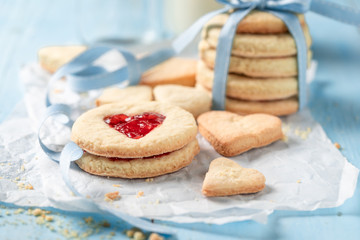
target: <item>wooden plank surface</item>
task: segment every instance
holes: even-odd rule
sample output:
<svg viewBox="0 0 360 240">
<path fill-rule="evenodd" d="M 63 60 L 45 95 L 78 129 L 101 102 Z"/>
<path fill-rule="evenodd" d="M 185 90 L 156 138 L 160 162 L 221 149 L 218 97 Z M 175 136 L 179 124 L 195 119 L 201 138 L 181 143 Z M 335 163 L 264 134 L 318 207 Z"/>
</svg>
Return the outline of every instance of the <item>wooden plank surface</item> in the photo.
<svg viewBox="0 0 360 240">
<path fill-rule="evenodd" d="M 315 81 L 310 86 L 311 98 L 309 104 L 313 117 L 321 124 L 331 140 L 339 143 L 342 147 L 341 152 L 351 163 L 360 168 L 360 37 L 358 29 L 309 13 L 308 19 L 314 42 L 313 49 L 315 58 L 319 64 Z M 82 39 L 79 33 L 79 1 L 13 0 L 1 0 L 0 6 L 0 122 L 6 117 L 20 99 L 22 95 L 18 77 L 19 70 L 23 64 L 36 60 L 37 50 L 42 46 L 58 44 L 72 44 L 81 43 Z M 240 222 L 222 225 L 166 223 L 178 229 L 181 239 L 219 239 L 219 235 L 242 239 L 338 239 L 346 234 L 346 239 L 360 239 L 360 188 L 358 184 L 355 196 L 338 208 L 316 210 L 312 212 L 278 211 L 270 216 L 268 223 L 264 225 L 250 221 Z M 35 218 L 26 218 L 27 224 L 16 224 L 22 216 L 15 214 L 17 207 L 2 204 L 8 209 L 0 209 L 0 239 L 16 239 L 20 236 L 25 236 L 29 239 L 45 239 L 64 238 L 61 228 L 53 232 L 44 225 L 36 224 Z M 98 223 L 106 219 L 112 226 L 89 238 L 96 239 L 102 236 L 107 237 L 113 230 L 117 238 L 127 239 L 122 231 L 127 225 L 109 217 L 85 213 L 66 213 L 54 210 L 59 214 L 57 218 L 65 226 L 80 233 L 86 231 L 81 224 L 84 217 L 92 216 Z M 94 11 L 102 11 L 101 1 L 89 1 Z"/>
</svg>

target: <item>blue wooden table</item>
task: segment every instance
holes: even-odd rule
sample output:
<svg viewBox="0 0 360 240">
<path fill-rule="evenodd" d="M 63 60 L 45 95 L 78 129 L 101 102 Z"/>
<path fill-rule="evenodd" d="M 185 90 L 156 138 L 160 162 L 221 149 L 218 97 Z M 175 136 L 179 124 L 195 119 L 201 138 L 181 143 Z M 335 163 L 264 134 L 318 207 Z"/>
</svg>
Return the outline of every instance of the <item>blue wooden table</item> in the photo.
<svg viewBox="0 0 360 240">
<path fill-rule="evenodd" d="M 360 169 L 360 30 L 310 13 L 307 17 L 314 43 L 313 44 L 314 59 L 318 60 L 318 69 L 315 80 L 310 86 L 311 94 L 309 107 L 314 118 L 321 124 L 331 140 L 340 143 L 342 154 L 354 165 Z M 47 45 L 68 44 L 81 44 L 83 39 L 78 35 L 78 6 L 77 1 L 15 0 L 0 0 L 0 122 L 4 120 L 22 97 L 22 92 L 18 77 L 19 71 L 22 65 L 36 60 L 37 49 Z M 195 224 L 178 224 L 170 222 L 163 223 L 178 229 L 179 239 L 335 239 L 360 239 L 360 188 L 358 184 L 354 196 L 339 207 L 335 208 L 304 212 L 286 211 L 277 211 L 269 217 L 267 224 L 262 224 L 251 221 L 237 222 L 223 225 Z M 112 217 L 98 214 L 67 212 L 51 209 L 55 220 L 50 224 L 38 224 L 35 217 L 26 214 L 17 206 L 1 203 L 0 214 L 0 239 L 60 239 L 81 237 L 92 231 L 88 238 L 92 239 L 107 238 L 128 239 L 122 231 L 132 227 Z M 92 8 L 102 12 L 101 1 L 92 1 Z M 90 216 L 95 220 L 90 224 L 86 224 L 83 219 Z M 110 223 L 109 227 L 104 221 Z"/>
</svg>

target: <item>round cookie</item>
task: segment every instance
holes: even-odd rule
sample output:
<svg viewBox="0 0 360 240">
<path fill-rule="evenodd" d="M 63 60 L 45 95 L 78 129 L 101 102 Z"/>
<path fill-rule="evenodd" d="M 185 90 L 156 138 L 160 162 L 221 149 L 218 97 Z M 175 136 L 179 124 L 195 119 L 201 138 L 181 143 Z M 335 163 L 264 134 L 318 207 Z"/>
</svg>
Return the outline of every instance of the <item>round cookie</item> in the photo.
<svg viewBox="0 0 360 240">
<path fill-rule="evenodd" d="M 152 91 L 151 87 L 147 86 L 128 86 L 130 87 L 122 88 L 116 88 L 114 87 L 105 89 L 101 95 L 96 99 L 96 106 L 100 106 L 105 104 L 116 103 L 116 102 L 124 104 L 129 104 L 147 101 L 152 101 Z"/>
<path fill-rule="evenodd" d="M 175 84 L 187 86 L 195 86 L 196 63 L 196 59 L 186 58 L 181 58 L 175 57 L 168 60 L 148 70 L 142 75 L 141 79 L 140 84 L 147 85 L 153 87 L 157 85 L 166 84 Z"/>
<path fill-rule="evenodd" d="M 298 81 L 295 77 L 291 78 L 252 78 L 240 75 L 233 74 L 229 74 L 228 76 L 226 94 L 229 97 L 246 100 L 271 100 L 282 99 L 297 95 L 298 91 Z M 213 84 L 214 75 L 214 71 L 210 69 L 201 61 L 199 61 L 197 71 L 197 82 L 207 89 L 211 91 Z"/>
<path fill-rule="evenodd" d="M 244 17 L 240 23 L 238 24 L 236 32 L 239 33 L 248 33 L 267 34 L 271 34 L 284 33 L 288 32 L 288 29 L 282 20 L 271 14 L 270 13 L 254 10 Z M 219 27 L 223 26 L 229 17 L 228 13 L 220 14 L 211 19 L 206 25 L 205 27 Z M 305 20 L 304 15 L 298 14 L 297 16 L 299 20 L 301 25 L 305 25 Z"/>
<path fill-rule="evenodd" d="M 211 98 L 206 91 L 190 87 L 175 85 L 160 85 L 154 88 L 154 96 L 155 100 L 160 102 L 164 102 L 180 107 L 192 113 L 195 118 L 201 114 L 205 112 L 210 111 L 211 105 Z"/>
<path fill-rule="evenodd" d="M 282 116 L 291 114 L 295 113 L 298 109 L 298 101 L 296 97 L 293 97 L 281 100 L 269 101 L 249 101 L 237 100 L 229 98 L 226 99 L 226 105 L 225 110 L 243 115 L 257 113 L 264 113 L 273 115 Z"/>
<path fill-rule="evenodd" d="M 275 58 L 246 58 L 234 56 L 230 56 L 229 72 L 232 73 L 243 74 L 247 76 L 254 77 L 290 77 L 297 76 L 297 60 L 296 56 L 291 57 Z M 201 41 L 199 45 L 200 58 L 211 68 L 214 68 L 215 65 L 216 51 L 215 49 L 210 48 L 209 44 L 205 41 Z M 312 53 L 309 49 L 308 54 L 308 64 L 310 67 L 310 62 L 312 55 Z"/>
<path fill-rule="evenodd" d="M 92 154 L 108 157 L 129 158 L 140 158 L 157 155 L 174 151 L 183 147 L 195 138 L 197 133 L 197 128 L 195 120 L 192 114 L 178 107 L 163 103 L 155 102 L 148 102 L 129 105 L 124 105 L 120 103 L 107 104 L 91 110 L 81 115 L 75 122 L 72 129 L 71 139 L 84 150 Z M 139 115 L 144 115 L 144 113 L 151 113 L 160 114 L 165 117 L 162 123 L 154 128 L 143 137 L 136 139 L 129 137 L 109 126 L 105 121 L 106 117 L 122 114 L 129 116 Z"/>
<path fill-rule="evenodd" d="M 40 49 L 38 53 L 39 62 L 42 68 L 43 68 L 51 73 L 53 73 L 59 68 L 70 61 L 81 53 L 85 51 L 87 47 L 86 46 L 76 45 L 72 46 L 71 45 L 67 46 L 51 46 L 45 47 Z"/>
<path fill-rule="evenodd" d="M 190 164 L 195 156 L 197 155 L 200 150 L 197 140 L 195 139 L 180 149 L 165 155 L 156 156 L 149 158 L 121 159 L 114 159 L 93 155 L 85 152 L 83 156 L 78 160 L 76 162 L 81 169 L 92 174 L 104 176 L 127 178 L 144 178 L 153 177 L 169 173 L 174 172 Z"/>
<path fill-rule="evenodd" d="M 233 41 L 232 51 L 232 55 L 236 56 L 245 57 L 255 58 L 260 57 L 277 57 L 292 56 L 296 55 L 297 51 L 295 42 L 291 34 L 287 33 L 281 34 L 236 34 Z M 216 48 L 221 29 L 222 28 L 204 28 L 202 34 L 202 39 L 207 41 L 211 48 Z M 306 41 L 309 48 L 311 44 L 311 39 L 309 31 L 306 25 L 303 28 Z"/>
</svg>

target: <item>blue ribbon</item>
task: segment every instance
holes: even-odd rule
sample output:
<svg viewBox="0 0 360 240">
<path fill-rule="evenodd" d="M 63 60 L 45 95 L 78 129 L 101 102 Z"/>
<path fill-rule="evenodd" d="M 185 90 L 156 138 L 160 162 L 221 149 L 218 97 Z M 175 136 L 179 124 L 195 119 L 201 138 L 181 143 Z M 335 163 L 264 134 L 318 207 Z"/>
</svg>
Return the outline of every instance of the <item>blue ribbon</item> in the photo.
<svg viewBox="0 0 360 240">
<path fill-rule="evenodd" d="M 270 13 L 283 20 L 295 40 L 297 49 L 299 89 L 299 108 L 302 109 L 306 103 L 306 94 L 305 90 L 306 84 L 307 52 L 307 47 L 301 26 L 295 13 L 303 13 L 310 11 L 350 24 L 360 26 L 360 12 L 349 7 L 344 7 L 337 4 L 322 0 L 220 0 L 216 0 L 220 3 L 225 4 L 224 8 L 204 15 L 182 34 L 173 41 L 170 47 L 160 50 L 138 59 L 130 52 L 119 48 L 115 49 L 124 56 L 127 65 L 114 71 L 110 72 L 103 68 L 93 65 L 95 61 L 107 52 L 114 49 L 107 47 L 94 47 L 89 49 L 58 70 L 50 80 L 46 98 L 47 110 L 43 121 L 40 125 L 39 132 L 45 121 L 52 116 L 62 115 L 66 117 L 65 126 L 71 127 L 73 122 L 70 118 L 71 108 L 63 104 L 56 104 L 52 105 L 48 93 L 53 82 L 65 76 L 70 87 L 75 91 L 86 91 L 117 84 L 129 79 L 129 85 L 138 85 L 142 73 L 154 66 L 179 53 L 195 38 L 205 23 L 215 16 L 233 9 L 232 13 L 221 31 L 216 52 L 214 84 L 213 89 L 213 109 L 225 110 L 226 88 L 227 78 L 232 45 L 237 25 L 252 9 L 259 9 Z M 69 170 L 76 160 L 80 158 L 83 153 L 82 149 L 73 142 L 68 143 L 60 153 L 49 149 L 42 141 L 39 134 L 38 138 L 41 148 L 53 160 L 59 162 L 62 176 L 67 186 L 77 195 L 93 207 L 114 215 L 140 228 L 166 234 L 174 234 L 173 230 L 164 226 L 160 226 L 138 218 L 127 215 L 104 206 L 100 206 L 80 194 L 72 185 L 69 176 Z"/>
<path fill-rule="evenodd" d="M 78 145 L 71 141 L 65 145 L 64 149 L 60 152 L 54 151 L 48 148 L 42 141 L 39 134 L 38 138 L 41 147 L 48 157 L 53 160 L 60 163 L 60 168 L 63 180 L 72 192 L 77 196 L 82 198 L 83 202 L 95 210 L 102 211 L 120 218 L 132 225 L 148 231 L 151 231 L 169 235 L 173 235 L 177 233 L 171 228 L 152 223 L 146 220 L 131 216 L 115 210 L 106 206 L 99 205 L 90 199 L 86 197 L 76 190 L 70 180 L 69 172 L 70 168 L 75 168 L 76 166 L 74 162 L 82 157 L 83 151 Z M 45 122 L 49 117 L 62 116 L 66 117 L 66 121 L 63 122 L 65 126 L 70 127 L 73 125 L 73 121 L 70 118 L 71 109 L 67 105 L 61 104 L 54 104 L 47 108 L 43 122 L 40 124 L 39 133 Z"/>
</svg>

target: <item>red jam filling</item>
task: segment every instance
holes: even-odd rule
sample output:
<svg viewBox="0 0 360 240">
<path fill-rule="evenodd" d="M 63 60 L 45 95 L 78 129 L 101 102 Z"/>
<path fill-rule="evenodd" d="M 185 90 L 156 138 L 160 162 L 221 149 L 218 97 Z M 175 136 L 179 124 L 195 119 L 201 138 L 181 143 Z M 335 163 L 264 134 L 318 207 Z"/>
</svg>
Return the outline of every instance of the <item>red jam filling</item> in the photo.
<svg viewBox="0 0 360 240">
<path fill-rule="evenodd" d="M 155 128 L 163 123 L 166 117 L 158 113 L 150 112 L 146 112 L 144 113 L 132 116 L 128 116 L 124 114 L 119 114 L 105 117 L 104 120 L 109 126 L 120 132 L 124 134 L 130 138 L 137 139 L 141 138 L 145 136 Z"/>
<path fill-rule="evenodd" d="M 107 159 L 110 159 L 108 160 L 115 161 L 130 161 L 138 158 L 123 158 L 111 157 Z M 157 155 L 140 158 L 142 159 L 146 159 L 159 158 L 170 154 L 172 152 L 169 152 L 165 153 Z"/>
</svg>

